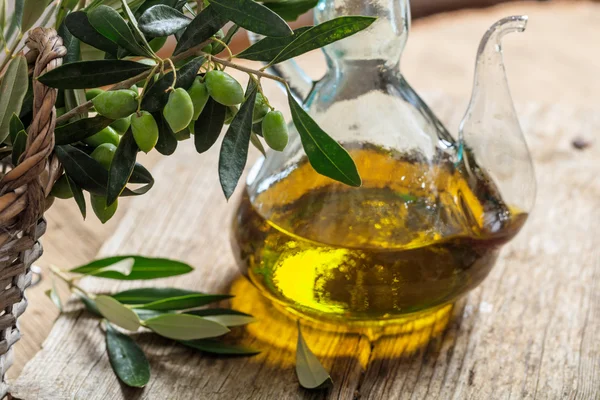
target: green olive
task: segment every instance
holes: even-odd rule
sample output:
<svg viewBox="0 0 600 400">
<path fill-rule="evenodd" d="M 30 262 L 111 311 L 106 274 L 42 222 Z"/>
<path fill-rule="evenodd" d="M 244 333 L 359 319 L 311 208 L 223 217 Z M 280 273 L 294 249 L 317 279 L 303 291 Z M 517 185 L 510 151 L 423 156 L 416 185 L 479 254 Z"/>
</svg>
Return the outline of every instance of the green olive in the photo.
<svg viewBox="0 0 600 400">
<path fill-rule="evenodd" d="M 95 108 L 98 113 L 106 117 L 113 119 L 118 119 L 127 117 L 137 110 L 138 103 L 137 101 L 138 95 L 129 89 L 122 89 L 120 90 L 108 91 L 98 95 L 92 101 Z"/>
<path fill-rule="evenodd" d="M 138 113 L 134 113 L 131 117 L 131 128 L 135 141 L 139 148 L 141 150 L 147 153 L 153 149 L 158 141 L 159 133 L 158 126 L 152 114 L 146 111 L 142 111 Z"/>
<path fill-rule="evenodd" d="M 95 134 L 83 140 L 87 144 L 92 146 L 97 147 L 105 143 L 110 143 L 118 147 L 120 141 L 120 137 L 112 127 L 108 126 L 103 129 Z"/>
<path fill-rule="evenodd" d="M 282 151 L 286 146 L 288 142 L 288 128 L 282 113 L 279 111 L 269 111 L 262 121 L 262 134 L 268 146 L 277 151 Z"/>
<path fill-rule="evenodd" d="M 193 104 L 194 109 L 193 120 L 197 120 L 200 114 L 204 108 L 209 98 L 208 90 L 203 82 L 201 77 L 197 77 L 194 81 L 192 85 L 188 90 L 188 94 L 189 94 Z"/>
<path fill-rule="evenodd" d="M 139 95 L 139 89 L 137 85 L 135 84 L 133 85 L 128 89 L 131 91 L 136 95 Z"/>
<path fill-rule="evenodd" d="M 128 117 L 122 118 L 116 120 L 112 123 L 110 125 L 119 135 L 123 135 L 130 127 L 131 119 L 129 115 Z"/>
<path fill-rule="evenodd" d="M 86 100 L 89 101 L 101 94 L 105 92 L 103 89 L 97 88 L 92 88 L 94 89 L 89 89 L 85 91 Z"/>
<path fill-rule="evenodd" d="M 206 73 L 205 78 L 206 85 L 209 93 L 212 98 L 219 103 L 229 106 L 240 104 L 244 99 L 244 92 L 242 87 L 237 80 L 225 72 L 216 70 L 213 70 Z"/>
<path fill-rule="evenodd" d="M 212 50 L 212 44 L 209 44 L 205 46 L 201 49 L 201 51 L 206 53 L 211 54 Z"/>
<path fill-rule="evenodd" d="M 167 39 L 166 35 L 165 37 L 156 37 L 149 41 L 149 44 L 152 50 L 155 52 L 159 51 L 165 44 L 167 40 Z"/>
<path fill-rule="evenodd" d="M 175 88 L 170 94 L 166 105 L 163 110 L 163 115 L 169 126 L 174 133 L 178 132 L 187 127 L 192 120 L 194 113 L 194 107 L 190 96 L 184 88 Z"/>
<path fill-rule="evenodd" d="M 114 144 L 110 143 L 103 143 L 97 147 L 91 154 L 92 158 L 97 161 L 107 170 L 109 170 L 117 148 Z"/>
<path fill-rule="evenodd" d="M 66 175 L 62 175 L 55 183 L 51 191 L 50 195 L 62 199 L 68 199 L 74 196 L 68 183 Z"/>
<path fill-rule="evenodd" d="M 256 95 L 256 99 L 253 111 L 253 123 L 256 123 L 262 120 L 264 117 L 269 111 L 269 107 L 264 97 L 261 93 L 257 93 Z"/>
<path fill-rule="evenodd" d="M 91 194 L 90 197 L 92 207 L 95 214 L 103 224 L 107 222 L 115 213 L 118 207 L 118 199 L 112 204 L 107 206 L 106 201 L 107 201 L 106 197 Z"/>
<path fill-rule="evenodd" d="M 239 110 L 237 106 L 228 106 L 226 110 L 225 119 L 224 124 L 230 124 L 233 120 L 233 119 L 237 114 Z"/>
</svg>

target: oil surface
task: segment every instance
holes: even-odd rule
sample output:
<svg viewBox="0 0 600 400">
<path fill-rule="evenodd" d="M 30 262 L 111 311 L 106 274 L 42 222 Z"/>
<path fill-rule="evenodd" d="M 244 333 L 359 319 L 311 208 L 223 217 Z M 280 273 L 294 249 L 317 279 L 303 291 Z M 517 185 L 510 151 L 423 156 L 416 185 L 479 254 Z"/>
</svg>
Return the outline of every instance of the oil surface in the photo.
<svg viewBox="0 0 600 400">
<path fill-rule="evenodd" d="M 450 302 L 479 284 L 489 272 L 497 257 L 499 247 L 515 235 L 526 219 L 526 214 L 512 212 L 504 203 L 491 183 L 480 171 L 470 175 L 448 163 L 444 166 L 429 166 L 399 155 L 373 148 L 362 148 L 350 152 L 364 181 L 361 188 L 352 188 L 318 175 L 305 160 L 283 174 L 268 187 L 251 198 L 245 194 L 233 224 L 232 239 L 238 260 L 253 283 L 265 294 L 280 303 L 312 318 L 329 321 L 377 321 L 399 318 L 407 314 L 423 311 Z"/>
</svg>

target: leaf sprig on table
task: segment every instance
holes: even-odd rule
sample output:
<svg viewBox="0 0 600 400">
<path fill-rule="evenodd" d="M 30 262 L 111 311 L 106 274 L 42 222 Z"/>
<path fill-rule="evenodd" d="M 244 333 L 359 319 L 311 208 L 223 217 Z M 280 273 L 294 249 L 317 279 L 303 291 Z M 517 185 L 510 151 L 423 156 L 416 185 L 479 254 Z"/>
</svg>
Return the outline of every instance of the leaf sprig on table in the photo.
<svg viewBox="0 0 600 400">
<path fill-rule="evenodd" d="M 67 50 L 62 66 L 48 71 L 35 79 L 58 90 L 54 153 L 64 170 L 51 177 L 55 183 L 50 198 L 74 198 L 84 218 L 88 215 L 84 191 L 89 193 L 93 211 L 104 224 L 117 210 L 119 197 L 145 195 L 154 185 L 154 178 L 137 160 L 138 152 L 156 150 L 166 156 L 174 153 L 180 141 L 193 138 L 197 153 L 204 153 L 217 142 L 223 127 L 228 125 L 220 148 L 218 174 L 224 195 L 230 198 L 245 168 L 250 143 L 263 152 L 267 146 L 276 151 L 284 150 L 288 142 L 287 126 L 282 114 L 271 105 L 262 88 L 261 79 L 270 79 L 288 86 L 285 80 L 266 71 L 268 67 L 348 37 L 370 26 L 375 18 L 359 16 L 340 17 L 317 25 L 292 30 L 287 23 L 316 5 L 316 0 L 283 1 L 277 0 L 206 0 L 202 1 L 170 0 L 61 0 L 44 7 L 40 4 L 23 7 L 23 1 L 19 0 L 10 21 L 0 14 L 0 44 L 7 50 L 0 58 L 0 71 L 5 71 L 0 90 L 3 94 L 0 104 L 0 154 L 11 155 L 15 165 L 19 163 L 27 142 L 27 127 L 33 119 L 33 93 L 26 58 L 20 54 L 27 29 L 37 21 L 41 26 L 53 23 Z M 317 172 L 349 185 L 360 186 L 361 180 L 355 164 L 347 151 L 320 128 L 293 97 L 288 87 L 289 106 L 307 156 Z M 262 40 L 235 55 L 228 45 L 240 27 L 264 36 Z M 249 82 L 245 92 L 237 81 L 225 71 L 235 69 L 248 74 Z M 173 55 L 166 57 L 157 54 L 171 36 L 176 42 Z M 267 66 L 256 70 L 237 63 L 236 58 L 265 62 Z M 221 29 L 230 24 L 226 33 Z"/>
<path fill-rule="evenodd" d="M 261 353 L 257 349 L 220 340 L 233 327 L 242 326 L 255 322 L 254 317 L 246 313 L 226 308 L 202 308 L 210 304 L 234 297 L 226 294 L 212 294 L 171 287 L 147 287 L 130 289 L 110 294 L 91 294 L 79 285 L 79 279 L 88 276 L 118 280 L 148 280 L 182 275 L 194 271 L 191 266 L 183 262 L 162 258 L 153 258 L 131 255 L 106 257 L 69 270 L 50 267 L 54 276 L 64 282 L 79 299 L 90 313 L 100 318 L 101 327 L 105 335 L 106 349 L 113 371 L 124 384 L 134 387 L 144 387 L 151 377 L 150 365 L 143 351 L 133 338 L 121 331 L 137 332 L 141 327 L 165 338 L 174 340 L 181 344 L 197 351 L 224 356 L 251 356 Z M 298 333 L 296 357 L 296 373 L 301 386 L 308 389 L 321 389 L 331 384 L 331 378 L 307 345 L 298 322 Z M 63 306 L 53 279 L 52 287 L 45 292 L 62 313 Z"/>
<path fill-rule="evenodd" d="M 117 327 L 129 332 L 135 332 L 142 328 L 196 350 L 211 354 L 248 356 L 257 354 L 261 351 L 252 348 L 219 340 L 230 331 L 231 327 L 246 325 L 255 321 L 251 315 L 235 310 L 223 308 L 200 308 L 210 304 L 231 298 L 231 295 L 219 294 L 207 294 L 202 292 L 166 287 L 150 287 L 131 289 L 109 294 L 93 294 L 88 292 L 78 284 L 79 279 L 88 276 L 119 280 L 147 280 L 181 275 L 191 272 L 194 268 L 182 262 L 161 258 L 150 258 L 138 256 L 119 256 L 96 260 L 88 264 L 66 271 L 52 267 L 53 275 L 66 283 L 71 291 L 76 294 L 89 312 L 101 318 L 103 330 L 106 336 L 106 348 L 112 368 L 120 380 L 129 386 L 142 387 L 150 380 L 150 365 L 143 351 L 136 343 L 133 338 L 120 331 Z M 46 293 L 61 311 L 64 308 L 54 286 Z"/>
</svg>

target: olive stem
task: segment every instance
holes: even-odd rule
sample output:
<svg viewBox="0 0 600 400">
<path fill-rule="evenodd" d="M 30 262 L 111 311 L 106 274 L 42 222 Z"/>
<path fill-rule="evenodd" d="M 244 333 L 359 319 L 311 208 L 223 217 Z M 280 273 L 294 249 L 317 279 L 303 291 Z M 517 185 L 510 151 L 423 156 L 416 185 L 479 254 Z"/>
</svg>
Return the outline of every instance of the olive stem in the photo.
<svg viewBox="0 0 600 400">
<path fill-rule="evenodd" d="M 170 92 L 170 91 L 174 90 L 177 78 L 176 68 L 175 67 L 173 61 L 169 58 L 167 58 L 168 63 L 169 62 L 171 69 L 173 73 L 173 80 L 171 85 L 167 88 L 166 92 Z"/>
<path fill-rule="evenodd" d="M 138 103 L 137 113 L 139 113 L 141 108 L 143 97 L 146 93 L 147 87 L 150 80 L 151 79 L 146 79 L 141 93 L 139 94 Z M 154 75 L 161 64 L 156 64 L 151 71 L 149 76 L 153 76 Z"/>
<path fill-rule="evenodd" d="M 88 297 L 93 298 L 94 296 L 90 294 L 85 290 L 78 285 L 74 283 L 74 279 L 69 277 L 65 273 L 55 266 L 51 264 L 50 268 L 51 272 L 66 283 L 70 289 L 75 289 L 79 291 L 83 294 Z"/>
<path fill-rule="evenodd" d="M 233 57 L 234 57 L 232 52 L 228 45 L 223 41 L 217 38 L 212 37 L 211 40 L 220 44 L 227 50 L 228 54 L 228 59 L 230 62 Z"/>
<path fill-rule="evenodd" d="M 287 86 L 287 83 L 285 79 L 279 77 L 262 71 L 256 70 L 239 65 L 227 60 L 219 58 L 213 56 L 212 59 L 213 61 L 222 65 L 236 69 L 247 73 L 277 81 Z"/>
</svg>

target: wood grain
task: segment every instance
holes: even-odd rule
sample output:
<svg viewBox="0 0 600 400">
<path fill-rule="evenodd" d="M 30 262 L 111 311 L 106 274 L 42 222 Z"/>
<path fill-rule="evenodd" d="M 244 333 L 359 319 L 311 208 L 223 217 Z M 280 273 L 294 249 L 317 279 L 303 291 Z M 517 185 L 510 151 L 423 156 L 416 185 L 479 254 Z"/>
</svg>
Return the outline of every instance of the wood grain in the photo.
<svg viewBox="0 0 600 400">
<path fill-rule="evenodd" d="M 127 212 L 114 235 L 102 248 L 101 254 L 132 253 L 175 256 L 191 263 L 198 269 L 191 275 L 159 282 L 213 292 L 231 291 L 239 296 L 232 306 L 254 313 L 261 320 L 236 334 L 243 342 L 263 349 L 263 353 L 253 358 L 224 359 L 201 355 L 148 334 L 139 334 L 139 341 L 150 356 L 153 373 L 151 382 L 142 392 L 121 386 L 110 369 L 97 321 L 82 311 L 72 311 L 59 318 L 43 348 L 27 366 L 13 387 L 14 396 L 25 399 L 221 399 L 364 398 L 368 399 L 559 398 L 597 399 L 600 394 L 600 293 L 597 286 L 600 275 L 600 211 L 597 206 L 600 195 L 600 146 L 596 143 L 585 151 L 576 150 L 571 143 L 575 136 L 587 136 L 600 130 L 600 116 L 594 112 L 555 106 L 529 105 L 517 108 L 534 155 L 539 185 L 536 209 L 521 234 L 505 248 L 496 267 L 481 287 L 469 294 L 442 335 L 428 342 L 434 328 L 403 337 L 382 338 L 371 349 L 367 341 L 357 336 L 325 334 L 306 328 L 306 339 L 329 368 L 336 383 L 328 393 L 310 393 L 298 389 L 293 370 L 295 331 L 292 321 L 261 299 L 247 282 L 240 280 L 229 248 L 227 222 L 234 207 L 225 203 L 215 175 L 204 173 L 215 166 L 215 152 L 200 158 L 189 147 L 182 151 L 186 156 L 162 160 L 154 170 L 158 183 L 153 195 L 142 198 Z M 463 113 L 454 111 L 449 101 L 436 96 L 429 99 L 445 121 L 455 121 Z M 98 292 L 131 286 L 93 278 L 84 280 L 84 286 Z"/>
</svg>

